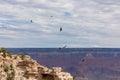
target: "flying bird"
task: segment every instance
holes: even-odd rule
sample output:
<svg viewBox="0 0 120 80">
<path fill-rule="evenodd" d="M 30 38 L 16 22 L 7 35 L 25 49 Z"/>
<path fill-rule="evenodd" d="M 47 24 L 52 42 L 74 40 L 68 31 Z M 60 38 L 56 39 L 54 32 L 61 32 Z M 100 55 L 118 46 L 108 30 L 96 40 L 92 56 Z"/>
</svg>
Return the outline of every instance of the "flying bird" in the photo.
<svg viewBox="0 0 120 80">
<path fill-rule="evenodd" d="M 54 16 L 49 16 L 52 18 Z"/>
<path fill-rule="evenodd" d="M 30 20 L 31 23 L 34 21 Z"/>
<path fill-rule="evenodd" d="M 65 48 L 68 46 L 66 45 L 64 46 L 62 47 Z"/>
<path fill-rule="evenodd" d="M 62 27 L 60 27 L 60 33 L 62 31 Z"/>
<path fill-rule="evenodd" d="M 62 47 L 59 47 L 59 50 L 63 49 L 67 47 L 67 45 L 66 45 Z"/>
</svg>

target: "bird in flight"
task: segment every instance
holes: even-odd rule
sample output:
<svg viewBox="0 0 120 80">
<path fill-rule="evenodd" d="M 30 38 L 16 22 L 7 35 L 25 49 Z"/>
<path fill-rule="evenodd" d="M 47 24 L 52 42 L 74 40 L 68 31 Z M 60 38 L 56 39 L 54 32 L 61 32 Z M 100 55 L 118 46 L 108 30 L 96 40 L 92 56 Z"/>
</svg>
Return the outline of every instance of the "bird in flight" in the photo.
<svg viewBox="0 0 120 80">
<path fill-rule="evenodd" d="M 60 27 L 60 33 L 62 31 L 62 27 Z"/>
<path fill-rule="evenodd" d="M 62 47 L 65 48 L 68 46 L 66 45 L 64 46 Z"/>
<path fill-rule="evenodd" d="M 34 21 L 30 20 L 31 23 Z"/>
<path fill-rule="evenodd" d="M 66 45 L 62 47 L 59 47 L 59 50 L 64 49 L 68 46 Z"/>
<path fill-rule="evenodd" d="M 52 17 L 54 16 L 49 16 Z"/>
</svg>

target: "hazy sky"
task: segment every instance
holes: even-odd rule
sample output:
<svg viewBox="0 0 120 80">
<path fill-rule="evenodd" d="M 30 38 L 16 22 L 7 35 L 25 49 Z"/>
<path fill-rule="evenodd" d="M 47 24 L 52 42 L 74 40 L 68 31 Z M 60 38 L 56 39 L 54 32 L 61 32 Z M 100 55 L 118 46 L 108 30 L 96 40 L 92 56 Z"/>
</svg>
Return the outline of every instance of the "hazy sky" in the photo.
<svg viewBox="0 0 120 80">
<path fill-rule="evenodd" d="M 120 0 L 0 0 L 0 47 L 41 47 L 39 48 L 46 47 L 60 47 L 66 45 L 68 46 L 66 47 L 120 47 Z M 61 28 L 62 26 L 63 30 L 61 33 L 59 30 L 60 26 Z M 31 19 L 33 22 L 32 24 L 30 21 Z"/>
</svg>

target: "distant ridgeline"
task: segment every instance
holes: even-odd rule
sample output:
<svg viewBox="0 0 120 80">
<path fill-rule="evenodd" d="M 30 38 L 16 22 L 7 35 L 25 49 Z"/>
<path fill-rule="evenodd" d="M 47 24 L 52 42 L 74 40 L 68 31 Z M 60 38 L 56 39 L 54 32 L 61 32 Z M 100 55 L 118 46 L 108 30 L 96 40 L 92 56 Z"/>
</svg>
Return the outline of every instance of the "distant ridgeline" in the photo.
<svg viewBox="0 0 120 80">
<path fill-rule="evenodd" d="M 74 80 L 120 80 L 120 48 L 65 48 L 61 49 L 57 48 L 7 48 L 7 50 L 9 50 L 16 54 L 19 53 L 23 53 L 28 55 L 32 57 L 32 59 L 38 60 L 37 61 L 37 62 L 50 68 L 54 66 L 58 66 L 61 67 L 66 71 L 76 76 Z"/>
<path fill-rule="evenodd" d="M 37 53 L 44 54 L 49 54 L 47 53 L 54 54 L 52 53 L 56 54 L 54 53 L 67 54 L 71 54 L 75 55 L 73 54 L 78 55 L 82 57 L 86 56 L 87 53 L 91 53 L 94 57 L 107 57 L 120 56 L 120 48 L 65 48 L 60 50 L 57 48 L 6 48 L 6 49 L 11 51 L 16 54 L 17 53 L 22 53 L 30 55 L 34 53 L 35 54 L 39 54 Z"/>
</svg>

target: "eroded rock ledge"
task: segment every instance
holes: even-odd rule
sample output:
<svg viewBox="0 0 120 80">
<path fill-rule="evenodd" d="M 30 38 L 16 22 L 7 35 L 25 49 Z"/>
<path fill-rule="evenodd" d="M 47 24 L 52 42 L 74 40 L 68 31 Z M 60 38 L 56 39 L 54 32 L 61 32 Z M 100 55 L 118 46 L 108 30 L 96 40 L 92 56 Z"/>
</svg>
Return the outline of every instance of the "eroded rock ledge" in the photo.
<svg viewBox="0 0 120 80">
<path fill-rule="evenodd" d="M 66 72 L 63 72 L 61 67 L 54 67 L 50 69 L 37 63 L 37 61 L 32 59 L 30 56 L 21 54 L 17 55 L 12 55 L 12 53 L 8 51 L 7 51 L 4 49 L 0 49 L 0 80 L 73 80 L 73 78 L 70 73 Z"/>
</svg>

